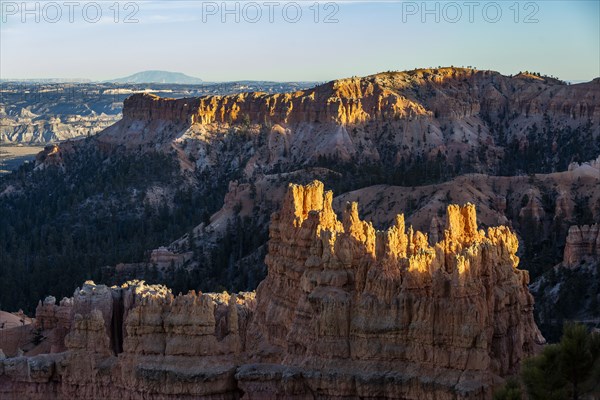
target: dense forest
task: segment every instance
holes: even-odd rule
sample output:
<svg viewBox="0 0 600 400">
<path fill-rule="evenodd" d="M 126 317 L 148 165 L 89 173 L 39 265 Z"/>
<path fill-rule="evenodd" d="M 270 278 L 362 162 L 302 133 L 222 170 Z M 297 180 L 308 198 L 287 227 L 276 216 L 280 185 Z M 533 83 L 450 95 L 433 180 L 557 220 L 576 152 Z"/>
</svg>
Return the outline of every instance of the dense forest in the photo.
<svg viewBox="0 0 600 400">
<path fill-rule="evenodd" d="M 5 186 L 12 184 L 17 188 L 16 193 L 0 196 L 0 308 L 6 310 L 24 309 L 31 314 L 38 300 L 49 294 L 59 297 L 72 295 L 73 289 L 87 279 L 99 279 L 101 266 L 125 262 L 140 261 L 148 257 L 146 252 L 179 237 L 220 207 L 226 187 L 210 187 L 185 183 L 179 171 L 179 166 L 172 156 L 158 153 L 135 154 L 123 153 L 108 158 L 88 147 L 84 153 L 64 160 L 68 167 L 68 174 L 53 166 L 34 173 L 32 164 L 26 164 L 16 172 L 2 179 Z M 146 195 L 153 186 L 165 187 L 171 191 L 168 198 L 154 203 L 148 200 Z"/>
</svg>

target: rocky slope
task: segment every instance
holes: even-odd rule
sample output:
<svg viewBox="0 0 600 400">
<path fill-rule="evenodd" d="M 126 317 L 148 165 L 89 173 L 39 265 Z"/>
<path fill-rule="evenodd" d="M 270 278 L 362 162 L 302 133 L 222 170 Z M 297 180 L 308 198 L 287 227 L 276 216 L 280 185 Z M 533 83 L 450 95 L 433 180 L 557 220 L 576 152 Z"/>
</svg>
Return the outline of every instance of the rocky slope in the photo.
<svg viewBox="0 0 600 400">
<path fill-rule="evenodd" d="M 600 81 L 576 85 L 565 85 L 555 80 L 526 75 L 507 77 L 495 72 L 453 68 L 379 74 L 362 78 L 342 79 L 299 92 L 275 94 L 254 93 L 173 100 L 145 94 L 133 96 L 126 100 L 122 120 L 98 136 L 98 142 L 131 148 L 160 146 L 167 150 L 174 144 L 202 170 L 214 164 L 214 158 L 225 156 L 221 150 L 214 156 L 214 148 L 222 147 L 227 136 L 236 134 L 245 136 L 248 145 L 237 158 L 243 161 L 244 174 L 249 177 L 254 173 L 278 167 L 305 165 L 327 158 L 358 163 L 381 163 L 389 167 L 421 161 L 441 158 L 448 164 L 468 163 L 473 170 L 485 172 L 498 171 L 507 146 L 512 146 L 521 151 L 532 150 L 548 141 L 545 157 L 557 159 L 548 162 L 549 173 L 561 165 L 564 171 L 573 156 L 562 154 L 561 149 L 568 140 L 564 135 L 575 130 L 582 130 L 595 143 L 600 135 Z M 597 154 L 586 154 L 580 161 L 596 158 Z"/>
<path fill-rule="evenodd" d="M 353 397 L 419 399 L 425 396 L 440 399 L 488 399 L 493 386 L 518 369 L 520 361 L 544 341 L 533 320 L 533 299 L 527 290 L 528 273 L 518 269 L 517 238 L 506 226 L 479 231 L 473 205 L 449 206 L 445 234 L 437 244 L 429 245 L 426 234 L 405 227 L 403 215 L 397 215 L 394 225 L 385 231 L 376 231 L 370 223 L 360 220 L 357 203 L 348 203 L 340 222 L 332 208 L 333 195 L 318 181 L 305 186 L 290 185 L 281 211 L 272 216 L 267 264 L 270 273 L 255 293 L 173 295 L 164 287 L 135 282 L 112 288 L 88 282 L 69 299 L 56 306 L 51 298 L 38 306 L 37 323 L 44 336 L 64 341 L 65 352 L 55 344 L 47 354 L 0 359 L 0 394 L 6 399 L 99 398 L 147 399 L 196 398 L 229 399 L 240 398 L 342 398 Z M 71 316 L 69 333 L 64 336 L 65 316 Z"/>
</svg>

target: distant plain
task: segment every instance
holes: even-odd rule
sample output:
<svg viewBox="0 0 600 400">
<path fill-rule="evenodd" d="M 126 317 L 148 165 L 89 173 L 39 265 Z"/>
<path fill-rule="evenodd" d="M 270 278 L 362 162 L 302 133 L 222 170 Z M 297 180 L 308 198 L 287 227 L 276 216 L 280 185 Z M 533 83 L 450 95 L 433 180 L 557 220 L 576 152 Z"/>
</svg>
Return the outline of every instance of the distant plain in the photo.
<svg viewBox="0 0 600 400">
<path fill-rule="evenodd" d="M 31 161 L 35 159 L 35 155 L 43 150 L 44 146 L 24 146 L 0 144 L 0 174 L 6 174 L 16 169 L 26 161 Z"/>
</svg>

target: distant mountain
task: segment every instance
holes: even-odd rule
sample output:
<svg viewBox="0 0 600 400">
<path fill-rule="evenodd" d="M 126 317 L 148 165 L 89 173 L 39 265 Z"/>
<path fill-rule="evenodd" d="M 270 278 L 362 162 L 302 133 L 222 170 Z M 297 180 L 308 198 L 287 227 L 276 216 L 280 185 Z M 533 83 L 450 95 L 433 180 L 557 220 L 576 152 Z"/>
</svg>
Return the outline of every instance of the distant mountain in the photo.
<svg viewBox="0 0 600 400">
<path fill-rule="evenodd" d="M 147 71 L 139 72 L 129 76 L 106 81 L 120 84 L 127 83 L 154 83 L 177 84 L 200 84 L 204 82 L 200 79 L 177 72 L 159 71 L 153 70 L 155 71 Z"/>
</svg>

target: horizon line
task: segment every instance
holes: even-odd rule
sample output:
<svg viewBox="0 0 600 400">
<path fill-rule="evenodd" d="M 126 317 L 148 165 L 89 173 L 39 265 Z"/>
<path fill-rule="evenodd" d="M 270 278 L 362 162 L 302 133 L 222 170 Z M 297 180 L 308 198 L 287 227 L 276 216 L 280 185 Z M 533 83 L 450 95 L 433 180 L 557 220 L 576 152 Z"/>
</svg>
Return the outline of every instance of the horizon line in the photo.
<svg viewBox="0 0 600 400">
<path fill-rule="evenodd" d="M 498 73 L 504 76 L 514 76 L 526 72 L 533 74 L 539 73 L 543 77 L 551 78 L 571 83 L 577 83 L 590 82 L 600 77 L 600 75 L 587 79 L 565 79 L 551 75 L 542 74 L 540 71 L 524 70 L 510 74 L 506 74 L 498 70 L 486 68 L 479 68 L 472 66 L 451 66 L 423 67 L 418 67 L 410 69 L 402 69 L 381 71 L 364 75 L 355 75 L 330 79 L 312 80 L 283 80 L 253 79 L 249 78 L 230 80 L 205 80 L 202 78 L 179 71 L 157 70 L 152 69 L 139 71 L 121 77 L 106 79 L 94 79 L 82 77 L 52 77 L 30 78 L 5 78 L 0 75 L 0 82 L 25 82 L 48 81 L 54 81 L 54 83 L 118 83 L 113 81 L 146 72 L 156 72 L 182 74 L 190 78 L 199 79 L 203 83 L 191 84 L 180 84 L 183 85 L 198 85 L 228 83 L 245 82 L 295 83 L 314 83 L 327 82 L 356 77 L 366 77 L 391 72 L 401 73 L 422 70 L 457 69 L 464 69 L 478 71 L 489 71 Z M 171 83 L 151 82 L 124 82 L 118 84 L 169 84 Z"/>
</svg>

